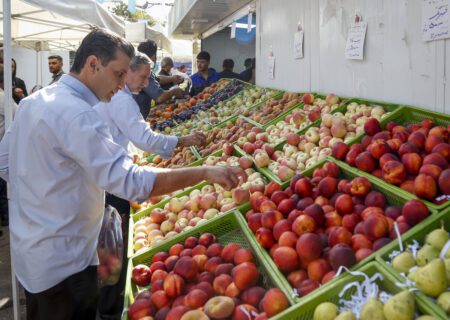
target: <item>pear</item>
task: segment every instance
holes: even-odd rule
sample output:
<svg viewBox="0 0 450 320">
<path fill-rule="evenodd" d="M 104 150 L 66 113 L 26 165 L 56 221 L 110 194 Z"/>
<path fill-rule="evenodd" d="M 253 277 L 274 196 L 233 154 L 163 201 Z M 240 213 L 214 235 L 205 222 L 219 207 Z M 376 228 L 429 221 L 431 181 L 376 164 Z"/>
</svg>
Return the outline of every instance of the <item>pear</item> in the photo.
<svg viewBox="0 0 450 320">
<path fill-rule="evenodd" d="M 447 287 L 447 277 L 444 262 L 440 259 L 434 259 L 427 265 L 419 269 L 416 274 L 415 279 L 416 286 L 424 293 L 432 297 L 438 297 L 441 293 L 445 291 Z"/>
<path fill-rule="evenodd" d="M 346 310 L 346 311 L 338 315 L 334 320 L 357 320 L 356 316 L 354 314 L 351 310 Z"/>
<path fill-rule="evenodd" d="M 391 297 L 385 304 L 383 308 L 383 312 L 387 320 L 414 320 L 415 312 L 415 302 L 413 293 L 409 292 L 410 291 L 405 290 Z"/>
<path fill-rule="evenodd" d="M 421 316 L 415 320 L 438 320 L 438 318 L 428 315 L 424 315 L 422 316 Z"/>
<path fill-rule="evenodd" d="M 320 304 L 316 307 L 316 308 L 314 312 L 313 320 L 333 320 L 337 317 L 339 313 L 338 308 L 335 304 L 329 302 L 325 302 Z"/>
<path fill-rule="evenodd" d="M 416 264 L 422 267 L 424 266 L 434 259 L 438 258 L 440 252 L 430 245 L 426 244 L 417 252 Z"/>
<path fill-rule="evenodd" d="M 437 301 L 437 305 L 443 309 L 446 313 L 446 314 L 450 316 L 450 292 L 444 292 L 438 297 Z"/>
<path fill-rule="evenodd" d="M 425 239 L 426 244 L 433 246 L 432 247 L 440 252 L 446 243 L 450 238 L 449 234 L 443 227 L 433 231 L 429 234 L 427 235 L 426 240 Z"/>
<path fill-rule="evenodd" d="M 412 253 L 408 251 L 406 251 L 401 253 L 393 259 L 392 264 L 394 269 L 399 272 L 402 273 L 408 274 L 409 270 L 414 266 L 416 265 L 416 263 L 414 257 Z"/>
<path fill-rule="evenodd" d="M 383 312 L 383 305 L 380 301 L 373 297 L 371 297 L 366 303 L 363 307 L 360 314 L 360 320 L 386 320 L 386 319 Z"/>
<path fill-rule="evenodd" d="M 419 270 L 419 268 L 415 268 L 414 270 L 409 273 L 407 277 L 412 281 L 415 282 L 415 278 L 418 270 Z"/>
</svg>

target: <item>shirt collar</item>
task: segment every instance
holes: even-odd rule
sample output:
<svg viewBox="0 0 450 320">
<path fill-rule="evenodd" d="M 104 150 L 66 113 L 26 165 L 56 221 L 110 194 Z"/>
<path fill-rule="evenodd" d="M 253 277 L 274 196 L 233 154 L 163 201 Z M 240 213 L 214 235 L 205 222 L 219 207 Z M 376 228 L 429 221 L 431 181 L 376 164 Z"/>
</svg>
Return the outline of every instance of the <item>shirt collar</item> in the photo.
<svg viewBox="0 0 450 320">
<path fill-rule="evenodd" d="M 65 72 L 61 69 L 55 76 L 55 74 L 51 77 L 54 79 L 60 76 Z"/>
<path fill-rule="evenodd" d="M 93 92 L 83 83 L 74 77 L 68 74 L 64 74 L 59 81 L 59 83 L 63 83 L 69 87 L 74 91 L 80 94 L 83 100 L 85 101 L 92 106 L 96 105 L 99 101 L 99 100 Z"/>
<path fill-rule="evenodd" d="M 128 86 L 125 84 L 125 86 L 123 90 L 125 93 L 132 95 L 133 94 L 130 90 Z"/>
</svg>

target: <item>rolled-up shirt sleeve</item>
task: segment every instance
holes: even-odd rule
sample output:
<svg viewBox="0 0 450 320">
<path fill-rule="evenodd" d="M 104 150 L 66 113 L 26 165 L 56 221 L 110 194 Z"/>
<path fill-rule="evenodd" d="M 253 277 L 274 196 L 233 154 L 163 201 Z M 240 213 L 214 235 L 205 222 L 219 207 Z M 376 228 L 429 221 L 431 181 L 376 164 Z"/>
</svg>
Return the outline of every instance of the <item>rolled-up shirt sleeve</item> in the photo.
<svg viewBox="0 0 450 320">
<path fill-rule="evenodd" d="M 113 142 L 108 130 L 104 123 L 94 110 L 79 114 L 73 119 L 68 126 L 64 136 L 62 138 L 66 151 L 86 172 L 96 183 L 101 188 L 119 197 L 133 201 L 143 201 L 147 199 L 151 192 L 156 178 L 156 173 L 149 167 L 142 167 L 135 165 L 123 147 Z"/>
<path fill-rule="evenodd" d="M 154 132 L 145 121 L 141 114 L 138 106 L 131 95 L 112 102 L 109 109 L 111 121 L 116 125 L 123 135 L 129 139 L 134 145 L 142 150 L 159 154 L 165 158 L 170 157 L 178 142 L 178 138 L 175 136 L 165 135 Z"/>
<path fill-rule="evenodd" d="M 2 139 L 0 143 L 0 178 L 4 179 L 5 181 L 9 182 L 9 156 L 10 134 L 10 130 L 8 130 Z"/>
<path fill-rule="evenodd" d="M 154 74 L 152 73 L 149 78 L 149 83 L 142 91 L 146 93 L 148 96 L 154 100 L 156 100 L 160 97 L 163 92 L 164 94 L 164 89 L 162 89 L 159 83 L 156 79 Z"/>
</svg>

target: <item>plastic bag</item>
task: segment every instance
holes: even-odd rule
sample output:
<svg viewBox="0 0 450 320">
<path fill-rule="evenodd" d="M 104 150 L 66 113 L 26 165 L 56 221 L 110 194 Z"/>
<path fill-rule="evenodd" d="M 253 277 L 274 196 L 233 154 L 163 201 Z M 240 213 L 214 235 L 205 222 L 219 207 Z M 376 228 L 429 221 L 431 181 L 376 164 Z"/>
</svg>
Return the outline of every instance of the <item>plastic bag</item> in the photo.
<svg viewBox="0 0 450 320">
<path fill-rule="evenodd" d="M 118 282 L 122 268 L 123 250 L 123 241 L 121 225 L 121 218 L 117 210 L 109 204 L 105 209 L 101 228 L 98 241 L 97 251 L 99 259 L 98 274 L 100 288 L 106 285 L 114 285 Z"/>
</svg>

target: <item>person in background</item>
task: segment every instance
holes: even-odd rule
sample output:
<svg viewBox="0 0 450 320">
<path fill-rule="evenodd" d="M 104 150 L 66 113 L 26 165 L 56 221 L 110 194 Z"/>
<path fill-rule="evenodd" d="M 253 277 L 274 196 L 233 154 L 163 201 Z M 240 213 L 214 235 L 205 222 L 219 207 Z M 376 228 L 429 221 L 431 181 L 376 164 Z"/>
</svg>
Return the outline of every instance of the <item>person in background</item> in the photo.
<svg viewBox="0 0 450 320">
<path fill-rule="evenodd" d="M 187 69 L 186 65 L 182 64 L 184 65 L 179 66 L 177 69 L 178 71 L 182 73 L 187 74 Z"/>
<path fill-rule="evenodd" d="M 231 59 L 224 59 L 222 64 L 223 70 L 220 74 L 220 77 L 223 78 L 236 79 L 240 79 L 240 75 L 234 72 L 233 71 L 234 65 L 234 61 Z"/>
<path fill-rule="evenodd" d="M 252 81 L 251 80 L 252 74 L 251 68 L 252 70 L 252 58 L 247 58 L 244 63 L 245 70 L 240 73 L 240 76 L 241 80 L 248 82 Z"/>
<path fill-rule="evenodd" d="M 11 65 L 12 71 L 12 80 L 13 98 L 16 104 L 20 104 L 19 103 L 24 97 L 28 96 L 28 94 L 26 86 L 24 81 L 18 77 L 16 76 L 17 68 L 17 64 L 15 60 L 11 58 L 12 62 L 12 67 Z"/>
<path fill-rule="evenodd" d="M 254 84 L 255 82 L 255 77 L 256 59 L 254 58 L 249 62 L 251 62 L 250 66 L 245 71 L 240 74 L 241 80 Z"/>
<path fill-rule="evenodd" d="M 128 150 L 131 141 L 139 149 L 150 152 L 157 153 L 164 157 L 170 157 L 174 149 L 179 146 L 184 147 L 195 145 L 204 145 L 206 138 L 202 133 L 196 132 L 186 136 L 180 137 L 163 135 L 153 132 L 140 113 L 139 108 L 132 95 L 138 93 L 147 86 L 150 71 L 153 64 L 147 56 L 141 53 L 137 52 L 135 56 L 131 59 L 126 77 L 124 88 L 114 95 L 109 103 L 101 102 L 94 107 L 109 128 L 113 141 Z M 119 318 L 121 312 L 123 308 L 123 296 L 121 296 L 125 286 L 126 276 L 127 260 L 123 259 L 122 272 L 119 281 L 116 285 L 103 287 L 100 292 L 99 311 L 101 318 L 110 319 L 114 317 Z M 122 223 L 125 227 L 128 225 L 130 206 L 129 202 L 111 194 L 106 194 L 106 203 L 111 205 L 117 209 L 122 216 Z M 124 244 L 124 257 L 127 257 L 127 246 Z"/>
<path fill-rule="evenodd" d="M 130 59 L 135 55 L 133 46 L 119 36 L 102 29 L 94 29 L 82 41 L 77 51 L 69 74 L 64 74 L 58 82 L 39 91 L 22 101 L 12 125 L 0 143 L 0 177 L 10 182 L 11 195 L 10 220 L 11 253 L 17 278 L 25 290 L 27 319 L 49 320 L 72 319 L 95 320 L 96 316 L 98 293 L 97 267 L 98 263 L 97 246 L 104 210 L 105 190 L 119 197 L 133 201 L 143 201 L 151 196 L 163 195 L 206 180 L 212 183 L 217 183 L 228 190 L 237 186 L 241 178 L 246 179 L 245 171 L 236 167 L 204 166 L 187 168 L 156 170 L 149 167 L 136 165 L 123 147 L 114 142 L 107 126 L 93 108 L 99 101 L 109 102 L 116 92 L 124 88 Z"/>
<path fill-rule="evenodd" d="M 202 91 L 206 87 L 219 80 L 221 75 L 214 70 L 209 68 L 210 60 L 210 54 L 205 51 L 201 51 L 196 58 L 197 68 L 198 72 L 191 76 L 191 84 L 190 95 L 194 96 Z"/>
<path fill-rule="evenodd" d="M 161 70 L 158 75 L 161 77 L 161 76 L 165 76 L 169 77 L 172 76 L 171 71 L 174 65 L 173 60 L 169 57 L 164 57 L 161 61 Z M 161 88 L 165 90 L 168 90 L 176 84 L 172 81 L 161 85 Z"/>
<path fill-rule="evenodd" d="M 63 64 L 63 60 L 61 56 L 57 55 L 52 55 L 48 57 L 48 61 L 49 69 L 50 73 L 52 73 L 52 79 L 49 85 L 51 85 L 56 82 L 61 78 L 64 73 L 63 68 L 62 70 Z"/>
<path fill-rule="evenodd" d="M 179 76 L 159 76 L 158 78 L 152 70 L 149 77 L 149 84 L 138 94 L 133 96 L 139 106 L 142 116 L 147 119 L 153 99 L 157 105 L 158 104 L 165 102 L 172 98 L 172 97 L 183 98 L 185 94 L 183 90 L 177 87 L 175 87 L 169 90 L 165 90 L 160 86 L 172 82 L 176 84 L 183 82 L 183 78 Z M 155 63 L 157 55 L 157 44 L 152 40 L 147 40 L 138 44 L 138 51 L 145 54 Z"/>
</svg>

